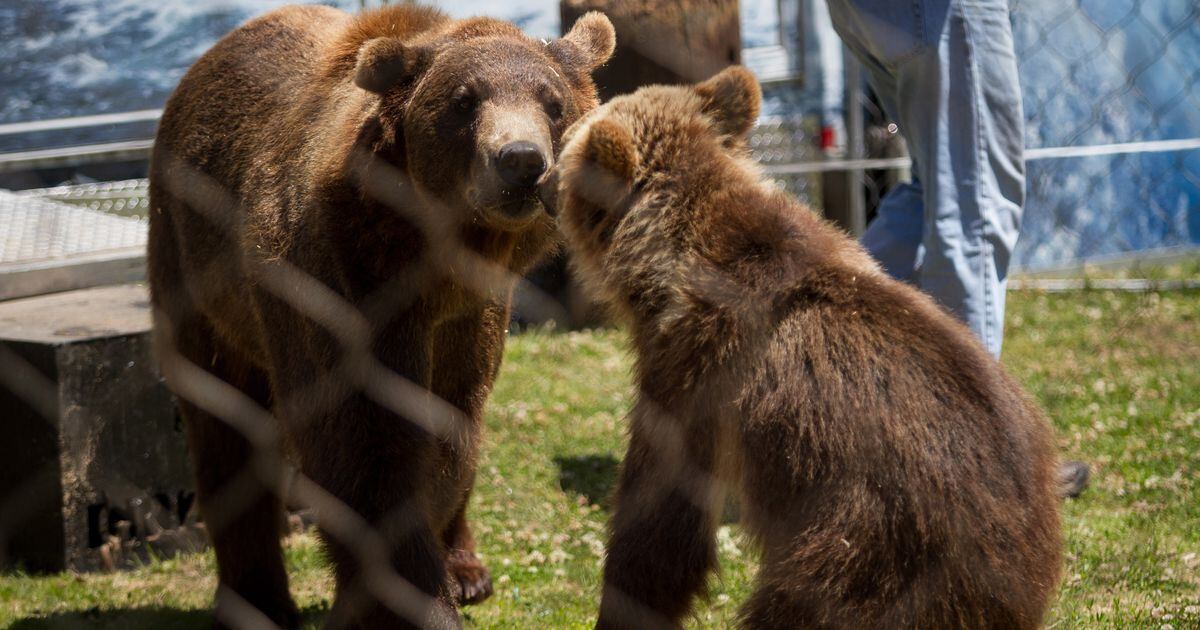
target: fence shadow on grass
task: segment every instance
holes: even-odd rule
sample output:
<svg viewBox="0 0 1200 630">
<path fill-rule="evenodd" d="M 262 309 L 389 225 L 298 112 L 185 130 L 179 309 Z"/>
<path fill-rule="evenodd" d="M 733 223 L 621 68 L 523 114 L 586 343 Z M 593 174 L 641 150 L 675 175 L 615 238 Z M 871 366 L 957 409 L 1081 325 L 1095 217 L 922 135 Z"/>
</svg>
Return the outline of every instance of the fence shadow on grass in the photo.
<svg viewBox="0 0 1200 630">
<path fill-rule="evenodd" d="M 556 456 L 554 460 L 560 471 L 559 478 L 560 487 L 565 492 L 583 495 L 592 504 L 596 504 L 608 509 L 611 505 L 611 496 L 615 487 L 619 463 L 611 454 L 590 454 L 564 457 Z"/>
</svg>

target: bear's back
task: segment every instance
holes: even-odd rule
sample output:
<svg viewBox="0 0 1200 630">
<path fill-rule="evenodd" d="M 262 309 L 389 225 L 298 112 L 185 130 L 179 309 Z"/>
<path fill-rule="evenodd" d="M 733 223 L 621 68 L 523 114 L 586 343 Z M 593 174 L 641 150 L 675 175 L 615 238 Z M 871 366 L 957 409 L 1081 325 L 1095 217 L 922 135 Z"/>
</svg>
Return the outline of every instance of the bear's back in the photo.
<svg viewBox="0 0 1200 630">
<path fill-rule="evenodd" d="M 821 532 L 856 532 L 858 544 L 878 550 L 862 575 L 842 576 L 849 583 L 881 583 L 901 585 L 931 574 L 947 583 L 989 586 L 1032 603 L 1031 612 L 1044 609 L 1044 598 L 1058 578 L 1060 546 L 1054 481 L 1055 459 L 1052 433 L 1040 411 L 963 326 L 917 290 L 888 278 L 832 262 L 791 287 L 790 308 L 761 351 L 761 359 L 747 382 L 740 401 L 747 416 L 746 449 L 757 454 L 760 473 L 790 478 L 789 483 L 750 482 L 750 490 L 791 485 L 826 488 L 811 506 L 812 514 L 825 514 Z M 765 504 L 792 499 L 788 493 L 755 497 Z M 836 575 L 813 568 L 819 580 Z M 779 438 L 788 435 L 792 443 L 780 449 Z M 910 610 L 917 618 L 937 612 Z M 998 554 L 1007 557 L 1003 564 L 990 561 Z M 819 539 L 806 549 L 830 542 Z M 986 617 L 1000 610 L 980 611 Z"/>
<path fill-rule="evenodd" d="M 309 100 L 324 48 L 351 16 L 325 6 L 288 6 L 251 21 L 227 35 L 202 56 L 185 75 L 166 105 L 156 141 L 155 162 L 167 160 L 188 165 L 228 188 L 239 188 L 249 170 L 265 151 L 275 152 L 292 138 L 279 125 L 288 113 Z"/>
</svg>

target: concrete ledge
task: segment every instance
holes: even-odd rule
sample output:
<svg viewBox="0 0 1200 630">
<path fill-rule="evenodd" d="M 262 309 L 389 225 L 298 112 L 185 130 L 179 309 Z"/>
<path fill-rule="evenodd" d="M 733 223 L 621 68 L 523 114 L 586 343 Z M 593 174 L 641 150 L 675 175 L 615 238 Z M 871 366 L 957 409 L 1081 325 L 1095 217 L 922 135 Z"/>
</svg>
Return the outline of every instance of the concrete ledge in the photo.
<svg viewBox="0 0 1200 630">
<path fill-rule="evenodd" d="M 170 541 L 176 548 L 196 548 L 203 540 L 188 520 L 194 494 L 183 429 L 173 399 L 158 374 L 151 347 L 149 299 L 145 286 L 127 285 L 67 292 L 0 303 L 0 431 L 6 438 L 0 441 L 0 565 L 38 571 L 109 569 L 138 553 L 114 554 L 114 539 L 122 549 Z"/>
</svg>

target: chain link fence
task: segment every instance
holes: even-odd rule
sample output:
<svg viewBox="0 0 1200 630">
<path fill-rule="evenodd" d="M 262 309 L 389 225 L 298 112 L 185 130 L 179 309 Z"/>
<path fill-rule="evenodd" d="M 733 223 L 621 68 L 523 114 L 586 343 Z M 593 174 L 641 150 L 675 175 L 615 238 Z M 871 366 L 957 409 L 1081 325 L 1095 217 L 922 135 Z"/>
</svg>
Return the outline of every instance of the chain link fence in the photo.
<svg viewBox="0 0 1200 630">
<path fill-rule="evenodd" d="M 1013 5 L 1013 21 L 1020 71 L 1026 79 L 1024 92 L 1028 146 L 1035 158 L 1028 165 L 1028 208 L 1015 264 L 1028 270 L 1048 269 L 1113 258 L 1137 259 L 1164 250 L 1200 247 L 1200 72 L 1193 60 L 1200 49 L 1200 4 L 1154 2 L 1034 2 L 1022 0 Z M 1076 157 L 1038 157 L 1039 150 L 1141 142 L 1082 153 Z"/>
<path fill-rule="evenodd" d="M 1136 262 L 1165 256 L 1196 255 L 1200 240 L 1200 72 L 1192 61 L 1200 47 L 1200 6 L 1183 3 L 1057 1 L 1029 2 L 1012 2 L 1012 19 L 1026 115 L 1027 203 L 1014 264 L 1015 272 L 1073 273 L 1088 263 Z M 862 116 L 848 116 L 848 121 L 862 120 L 863 127 L 847 130 L 852 142 L 861 137 L 861 155 L 848 146 L 847 159 L 819 159 L 814 127 L 794 119 L 765 121 L 752 140 L 755 154 L 784 185 L 816 207 L 823 208 L 832 200 L 821 192 L 819 173 L 857 173 L 863 186 L 862 208 L 851 209 L 868 217 L 891 185 L 910 176 L 899 131 L 865 90 L 846 101 L 862 108 Z"/>
<path fill-rule="evenodd" d="M 1045 3 L 1013 1 L 1012 19 L 1025 100 L 1028 196 L 1021 239 L 1014 259 L 1015 270 L 1034 272 L 1076 268 L 1089 261 L 1128 260 L 1195 248 L 1200 244 L 1200 221 L 1195 210 L 1200 201 L 1200 76 L 1192 60 L 1200 43 L 1200 8 L 1182 3 L 1060 1 Z M 815 113 L 802 112 L 764 119 L 751 138 L 751 149 L 764 165 L 778 168 L 779 182 L 817 209 L 826 205 L 818 172 L 863 173 L 863 208 L 856 210 L 868 217 L 890 185 L 908 178 L 906 162 L 894 159 L 903 153 L 903 140 L 869 94 L 861 93 L 852 100 L 863 108 L 862 127 L 848 130 L 850 138 L 862 138 L 862 155 L 868 168 L 839 168 L 837 159 L 850 154 L 826 154 L 819 150 L 821 120 Z M 105 183 L 22 192 L 30 196 L 45 194 L 68 201 L 89 199 L 94 190 L 104 190 L 111 203 L 90 204 L 95 209 L 120 213 L 145 211 L 145 202 L 134 199 L 145 190 L 145 182 L 124 185 L 120 192 Z"/>
<path fill-rule="evenodd" d="M 63 357 L 60 343 L 32 334 L 17 344 L 0 344 L 0 386 L 7 405 L 24 410 L 31 448 L 43 449 L 27 468 L 7 470 L 0 520 L 0 563 L 22 553 L 13 544 L 41 544 L 27 529 L 30 517 L 45 517 L 44 492 L 63 494 L 65 484 L 77 483 L 76 538 L 48 552 L 71 555 L 61 546 L 78 544 L 77 568 L 116 568 L 129 558 L 193 548 L 199 530 L 238 521 L 264 501 L 292 507 L 297 528 L 316 510 L 324 534 L 359 579 L 342 585 L 347 607 L 378 605 L 415 625 L 452 625 L 448 590 L 433 598 L 429 586 L 396 569 L 394 547 L 417 534 L 428 536 L 407 497 L 372 507 L 330 492 L 328 480 L 284 465 L 291 438 L 351 405 L 394 420 L 403 436 L 436 449 L 457 451 L 473 438 L 466 430 L 477 423 L 486 387 L 458 397 L 379 360 L 377 330 L 414 300 L 422 278 L 387 283 L 355 304 L 307 272 L 279 260 L 257 263 L 252 272 L 257 289 L 307 325 L 337 359 L 317 367 L 308 386 L 287 396 L 264 396 L 220 370 L 218 356 L 202 356 L 185 348 L 190 324 L 157 312 L 160 371 L 192 417 L 219 423 L 245 441 L 243 462 L 206 500 L 205 524 L 197 520 L 190 488 L 156 488 L 143 471 L 87 487 L 93 457 L 122 435 L 123 416 L 105 416 L 111 404 L 76 400 L 62 388 L 86 376 L 121 392 L 120 375 L 153 360 L 143 347 L 127 357 L 106 346 L 91 359 L 102 371 L 69 371 L 85 358 Z M 1041 3 L 1023 0 L 1012 5 L 1027 111 L 1028 203 L 1016 266 L 1032 272 L 1108 258 L 1196 248 L 1200 239 L 1200 144 L 1191 144 L 1200 133 L 1200 6 L 1179 4 L 1174 13 L 1149 0 L 1103 5 L 1082 0 Z M 858 173 L 866 215 L 893 184 L 905 177 L 907 165 L 896 129 L 866 97 L 853 100 L 866 110 L 858 131 L 866 154 L 847 159 L 825 155 L 818 147 L 821 121 L 810 115 L 763 120 L 748 141 L 754 156 L 791 192 L 819 209 L 828 203 L 829 174 Z M 146 179 L 26 190 L 0 198 L 6 226 L 36 209 L 22 224 L 38 230 L 73 206 L 89 215 L 118 216 L 124 247 L 130 229 L 145 230 L 149 208 Z M 450 227 L 420 216 L 422 230 L 444 244 L 427 264 L 434 276 L 452 268 L 467 290 L 492 306 L 505 303 L 515 288 L 527 296 L 523 308 L 554 310 L 553 298 L 461 242 Z M 235 230 L 237 201 L 207 176 L 181 166 L 165 185 L 217 228 Z M 82 332 L 47 324 L 50 337 L 99 339 L 144 334 L 152 314 L 139 297 L 121 297 L 123 307 L 139 309 L 131 326 L 95 323 Z M 218 595 L 220 621 L 239 627 L 272 627 L 276 624 L 238 594 L 224 589 Z M 380 188 L 379 181 L 403 181 L 390 165 L 378 162 L 370 169 L 385 176 L 361 184 L 399 213 L 413 207 L 412 191 Z M 0 241 L 0 262 L 36 262 L 70 255 L 58 250 L 37 260 L 18 247 L 29 238 L 15 228 Z M 684 461 L 672 474 L 701 498 L 719 482 Z M 172 406 L 154 398 L 158 416 L 148 425 L 180 432 Z M 684 436 L 664 430 L 661 451 L 678 453 Z M 163 391 L 156 378 L 137 385 L 145 391 Z M 1155 67 L 1168 67 L 1168 80 L 1151 79 Z M 235 243 L 242 236 L 232 231 L 223 237 Z M 280 411 L 292 413 L 280 430 Z M 71 223 L 68 231 L 95 229 Z M 44 342 L 51 356 L 33 348 Z M 80 408 L 90 413 L 64 419 Z"/>
</svg>

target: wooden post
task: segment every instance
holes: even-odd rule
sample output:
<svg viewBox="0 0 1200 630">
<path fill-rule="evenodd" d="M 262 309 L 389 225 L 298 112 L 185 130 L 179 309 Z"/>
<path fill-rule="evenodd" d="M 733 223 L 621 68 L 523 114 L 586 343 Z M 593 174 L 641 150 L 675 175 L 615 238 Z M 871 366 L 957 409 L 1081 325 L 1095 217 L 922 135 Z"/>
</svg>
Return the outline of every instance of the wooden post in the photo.
<svg viewBox="0 0 1200 630">
<path fill-rule="evenodd" d="M 738 4 L 736 0 L 562 0 L 560 6 L 562 29 L 564 34 L 583 13 L 594 10 L 605 13 L 613 23 L 616 33 L 616 50 L 611 60 L 594 74 L 602 99 L 607 100 L 616 95 L 631 92 L 644 85 L 693 83 L 710 77 L 729 65 L 741 62 L 741 46 Z"/>
<path fill-rule="evenodd" d="M 860 169 L 851 169 L 843 171 L 829 171 L 822 175 L 823 209 L 825 217 L 833 221 L 857 239 L 865 231 L 866 219 L 864 181 L 864 171 Z M 863 89 L 861 67 L 853 56 L 847 52 L 844 56 L 846 80 L 846 128 L 847 134 L 846 157 L 853 160 L 866 158 L 864 142 Z"/>
<path fill-rule="evenodd" d="M 611 60 L 593 74 L 602 100 L 606 101 L 617 95 L 631 92 L 644 85 L 694 83 L 710 77 L 729 65 L 741 62 L 740 26 L 737 0 L 562 0 L 560 4 L 561 30 L 565 34 L 578 18 L 589 11 L 601 11 L 612 21 L 616 34 L 616 50 Z M 590 301 L 571 274 L 564 254 L 560 254 L 527 276 L 532 284 L 559 303 L 563 309 L 549 309 L 525 289 L 518 287 L 514 303 L 515 317 L 519 325 L 544 323 L 551 320 L 571 329 L 598 325 L 604 321 L 603 310 Z"/>
</svg>

